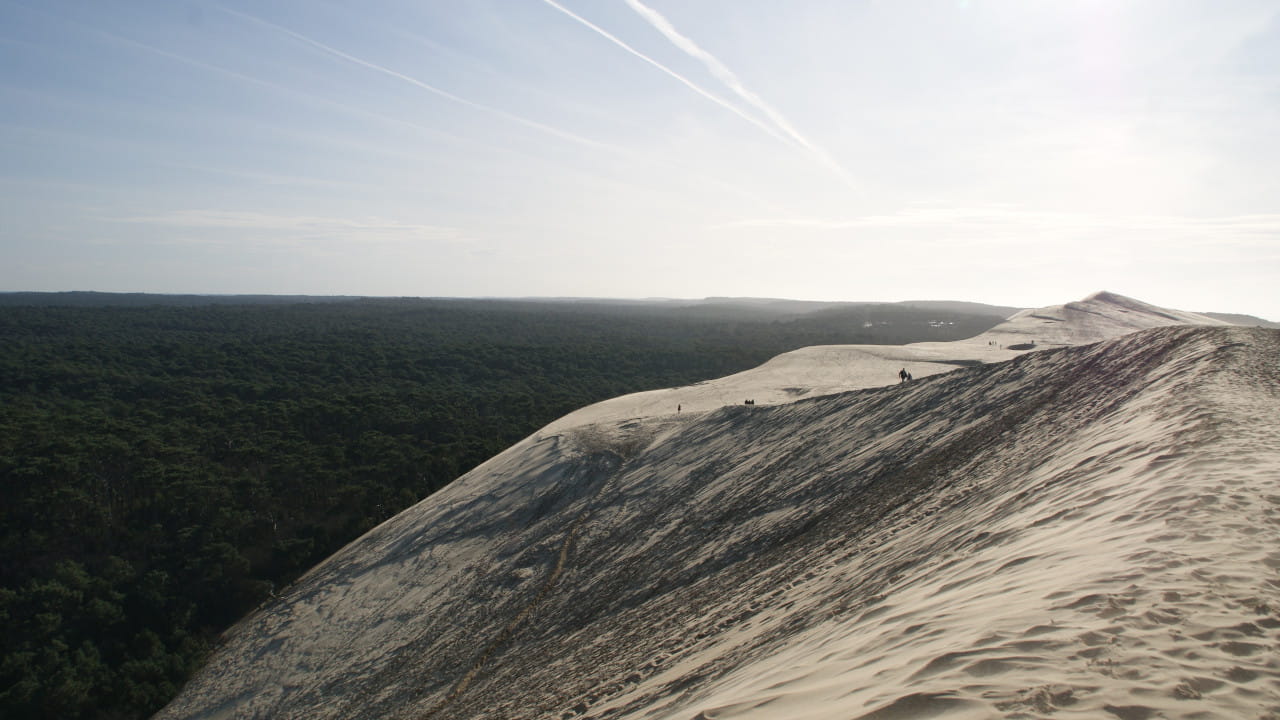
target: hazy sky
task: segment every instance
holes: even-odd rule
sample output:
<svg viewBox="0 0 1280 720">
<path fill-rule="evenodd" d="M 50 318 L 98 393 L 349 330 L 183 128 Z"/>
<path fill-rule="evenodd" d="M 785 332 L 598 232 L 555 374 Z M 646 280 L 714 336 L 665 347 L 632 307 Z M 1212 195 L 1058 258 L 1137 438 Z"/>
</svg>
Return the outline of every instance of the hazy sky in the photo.
<svg viewBox="0 0 1280 720">
<path fill-rule="evenodd" d="M 0 289 L 457 296 L 693 297 L 739 295 L 842 300 L 959 299 L 1028 306 L 1061 303 L 1103 289 L 1182 309 L 1248 312 L 1280 320 L 1280 4 L 1273 0 L 379 0 L 336 2 L 318 0 L 0 0 Z"/>
</svg>

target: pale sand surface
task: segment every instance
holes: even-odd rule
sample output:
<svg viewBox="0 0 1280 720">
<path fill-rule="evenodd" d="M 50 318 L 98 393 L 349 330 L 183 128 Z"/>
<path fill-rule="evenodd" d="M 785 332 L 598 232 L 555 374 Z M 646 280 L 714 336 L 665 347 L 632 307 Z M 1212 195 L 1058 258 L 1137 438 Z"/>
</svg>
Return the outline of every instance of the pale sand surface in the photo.
<svg viewBox="0 0 1280 720">
<path fill-rule="evenodd" d="M 1019 353 L 989 343 L 1035 333 L 1037 345 L 1186 317 L 1107 295 L 1018 317 L 986 338 L 946 345 L 808 349 L 721 381 L 602 403 L 545 428 L 344 549 L 227 636 L 227 645 L 160 718 L 757 718 L 1280 718 L 1280 332 L 1231 328 L 1168 328 L 1056 353 Z M 939 360 L 1002 358 L 1012 362 L 929 376 Z M 918 362 L 917 382 L 896 386 L 896 371 L 907 362 Z M 893 386 L 848 392 L 885 369 Z M 798 401 L 783 402 L 797 386 L 812 389 Z M 1059 325 L 1039 325 L 1058 312 Z"/>
<path fill-rule="evenodd" d="M 776 404 L 852 390 L 884 386 L 899 382 L 898 372 L 903 369 L 918 379 L 974 364 L 1006 361 L 1030 350 L 1087 344 L 1143 329 L 1178 324 L 1222 326 L 1228 323 L 1199 314 L 1161 308 L 1103 291 L 1081 301 L 1019 312 L 1007 321 L 974 338 L 952 342 L 917 343 L 900 346 L 868 345 L 814 346 L 786 353 L 748 371 L 693 385 L 631 394 L 597 403 L 567 415 L 545 427 L 544 432 L 555 432 L 579 425 L 656 417 L 681 412 L 701 412 L 753 400 L 757 404 Z M 1010 349 L 1030 345 L 1035 348 Z"/>
</svg>

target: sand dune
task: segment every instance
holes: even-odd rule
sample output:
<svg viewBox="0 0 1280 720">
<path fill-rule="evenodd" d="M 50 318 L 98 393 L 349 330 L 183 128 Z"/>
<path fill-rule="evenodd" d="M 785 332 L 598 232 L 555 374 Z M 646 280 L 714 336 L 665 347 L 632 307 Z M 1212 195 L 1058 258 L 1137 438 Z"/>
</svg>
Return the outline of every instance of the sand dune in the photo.
<svg viewBox="0 0 1280 720">
<path fill-rule="evenodd" d="M 752 400 L 759 404 L 776 404 L 858 389 L 896 384 L 901 368 L 920 378 L 978 364 L 1005 361 L 1032 350 L 1088 344 L 1144 329 L 1183 324 L 1226 327 L 1229 323 L 1200 314 L 1160 308 L 1104 290 L 1081 301 L 1020 312 L 980 336 L 961 341 L 916 343 L 902 346 L 868 345 L 816 346 L 785 353 L 759 367 L 741 373 L 695 385 L 632 394 L 598 403 L 570 414 L 550 424 L 546 430 L 557 431 L 584 424 L 651 418 L 677 412 L 700 412 Z"/>
<path fill-rule="evenodd" d="M 280 601 L 235 627 L 222 650 L 160 718 L 917 718 L 1280 718 L 1280 364 L 1280 332 L 1207 324 L 1187 328 L 1188 316 L 1102 293 L 1084 302 L 1011 319 L 1012 328 L 950 347 L 821 348 L 773 361 L 752 373 L 674 391 L 690 411 L 672 413 L 668 396 L 633 396 L 586 409 L 539 432 L 352 544 L 310 573 Z M 1040 352 L 1011 351 L 994 338 L 1024 338 L 1027 322 L 1036 328 L 1037 347 L 1101 334 L 1112 338 L 1093 345 Z M 903 386 L 895 383 L 908 355 L 938 373 Z M 1002 359 L 1007 361 L 957 369 L 943 360 Z M 894 373 L 874 387 L 837 389 L 868 382 L 887 366 Z M 743 391 L 756 395 L 759 405 L 741 406 Z"/>
</svg>

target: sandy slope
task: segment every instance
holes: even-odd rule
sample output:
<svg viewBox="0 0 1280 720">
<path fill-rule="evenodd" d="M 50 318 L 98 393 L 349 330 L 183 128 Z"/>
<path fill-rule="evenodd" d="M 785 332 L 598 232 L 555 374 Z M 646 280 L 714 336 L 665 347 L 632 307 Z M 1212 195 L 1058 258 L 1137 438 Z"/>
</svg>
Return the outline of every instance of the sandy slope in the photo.
<svg viewBox="0 0 1280 720">
<path fill-rule="evenodd" d="M 1054 374 L 1075 375 L 1076 387 L 1057 386 L 1008 431 L 1019 435 L 1014 447 L 982 453 L 931 485 L 927 496 L 892 522 L 876 524 L 857 549 L 806 581 L 797 593 L 797 603 L 823 597 L 825 606 L 838 608 L 871 575 L 891 576 L 866 602 L 789 635 L 778 652 L 761 653 L 687 700 L 665 705 L 660 716 L 721 718 L 938 717 L 1006 717 L 1235 718 L 1270 717 L 1280 709 L 1280 574 L 1280 494 L 1280 432 L 1275 416 L 1280 387 L 1277 335 L 1198 332 L 1181 344 L 1161 345 L 1172 333 L 1137 335 L 1124 353 L 1114 346 L 1061 358 L 1075 364 L 1101 363 L 1105 373 L 1058 368 Z M 1168 356 L 1128 377 L 1112 363 L 1141 363 L 1156 352 Z M 1003 397 L 1014 409 L 1028 405 Z"/>
<path fill-rule="evenodd" d="M 830 718 L 991 717 L 1280 718 L 1280 479 L 1280 333 L 1264 330 L 1180 327 L 1150 330 L 1086 347 L 1034 353 L 918 381 L 779 404 L 638 417 L 635 404 L 595 410 L 594 424 L 563 424 L 534 435 L 349 546 L 304 578 L 284 599 L 237 626 L 213 661 L 158 718 Z M 981 340 L 968 344 L 978 353 L 994 347 Z"/>
</svg>

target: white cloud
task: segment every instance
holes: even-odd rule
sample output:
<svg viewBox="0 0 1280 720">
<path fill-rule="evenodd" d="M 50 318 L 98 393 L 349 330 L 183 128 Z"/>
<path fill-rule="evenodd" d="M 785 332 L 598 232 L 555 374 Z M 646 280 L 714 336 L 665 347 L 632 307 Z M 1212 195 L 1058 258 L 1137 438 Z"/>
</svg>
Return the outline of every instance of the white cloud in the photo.
<svg viewBox="0 0 1280 720">
<path fill-rule="evenodd" d="M 1253 214 L 1206 217 L 1163 215 L 1103 215 L 1025 210 L 1007 205 L 971 208 L 941 207 L 913 207 L 896 213 L 836 218 L 789 216 L 747 218 L 713 225 L 710 229 L 721 231 L 779 230 L 822 235 L 851 231 L 891 231 L 894 237 L 922 244 L 1000 248 L 1033 246 L 1048 254 L 1053 247 L 1106 256 L 1117 252 L 1154 259 L 1202 258 L 1210 262 L 1249 259 L 1272 263 L 1280 261 L 1280 214 Z"/>
<path fill-rule="evenodd" d="M 1150 230 L 1195 233 L 1280 234 L 1280 214 L 1255 214 L 1213 217 L 1196 217 L 1165 215 L 1097 215 L 1025 210 L 1010 206 L 993 205 L 973 208 L 941 207 L 913 207 L 892 214 L 864 215 L 845 218 L 833 218 L 790 216 L 747 218 L 719 224 L 715 228 L 748 227 L 788 227 L 819 230 L 833 230 L 866 227 L 949 227 L 953 226 L 994 228 L 1015 226 L 1075 229 L 1084 228 Z"/>
<path fill-rule="evenodd" d="M 465 243 L 472 239 L 463 231 L 452 227 L 407 223 L 375 217 L 358 219 L 297 215 L 282 215 L 254 212 L 204 209 L 176 211 L 159 214 L 106 218 L 115 222 L 174 227 L 189 231 L 237 231 L 251 234 L 255 240 L 271 240 L 288 243 L 322 240 L 339 240 L 347 242 L 390 244 L 430 242 Z M 183 234 L 184 238 L 197 242 L 206 241 L 201 234 Z"/>
</svg>

